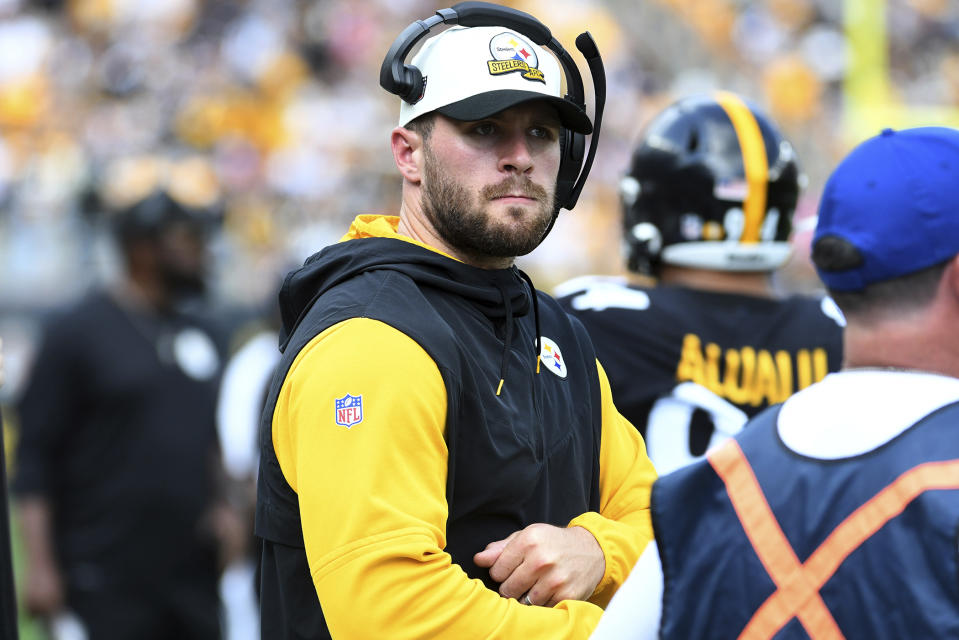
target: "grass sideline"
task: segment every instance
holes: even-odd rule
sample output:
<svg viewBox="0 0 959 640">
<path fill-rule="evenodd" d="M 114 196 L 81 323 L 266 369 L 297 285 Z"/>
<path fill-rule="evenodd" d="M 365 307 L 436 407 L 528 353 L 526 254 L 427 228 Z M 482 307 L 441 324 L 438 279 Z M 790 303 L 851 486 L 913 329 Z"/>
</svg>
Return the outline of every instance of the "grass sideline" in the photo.
<svg viewBox="0 0 959 640">
<path fill-rule="evenodd" d="M 28 617 L 22 607 L 22 588 L 26 563 L 21 537 L 21 531 L 17 521 L 17 514 L 11 502 L 10 507 L 10 528 L 15 586 L 18 608 L 18 624 L 19 640 L 51 640 L 49 635 L 39 622 Z M 6 415 L 10 411 L 4 411 L 2 427 L 0 433 L 4 440 L 5 466 L 7 473 L 7 488 L 12 480 L 13 456 L 13 450 L 16 444 L 15 434 Z"/>
</svg>

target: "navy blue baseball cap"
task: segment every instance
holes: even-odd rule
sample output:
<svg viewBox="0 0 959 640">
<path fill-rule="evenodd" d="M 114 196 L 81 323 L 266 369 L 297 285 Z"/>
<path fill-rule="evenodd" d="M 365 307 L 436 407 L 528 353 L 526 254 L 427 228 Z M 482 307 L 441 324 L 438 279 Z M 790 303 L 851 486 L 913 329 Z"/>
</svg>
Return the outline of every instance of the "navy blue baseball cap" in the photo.
<svg viewBox="0 0 959 640">
<path fill-rule="evenodd" d="M 818 276 L 828 288 L 837 291 L 860 291 L 870 284 L 907 275 L 950 259 L 959 253 L 959 130 L 942 127 L 921 127 L 896 131 L 888 128 L 857 146 L 838 166 L 827 181 L 819 207 L 818 218 L 812 244 L 826 236 L 839 236 L 857 248 L 863 259 L 859 266 L 841 271 L 827 271 L 817 268 Z"/>
</svg>

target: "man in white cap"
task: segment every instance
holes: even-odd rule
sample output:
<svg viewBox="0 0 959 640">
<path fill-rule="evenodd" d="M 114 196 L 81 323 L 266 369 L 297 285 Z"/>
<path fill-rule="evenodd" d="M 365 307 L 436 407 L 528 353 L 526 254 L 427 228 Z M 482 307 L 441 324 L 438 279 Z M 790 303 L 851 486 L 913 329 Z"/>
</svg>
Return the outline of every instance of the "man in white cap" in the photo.
<svg viewBox="0 0 959 640">
<path fill-rule="evenodd" d="M 270 638 L 585 638 L 651 536 L 647 499 L 655 473 L 638 432 L 615 410 L 606 378 L 583 328 L 513 265 L 514 257 L 534 250 L 559 210 L 555 200 L 564 130 L 589 133 L 592 124 L 581 107 L 561 97 L 561 69 L 551 54 L 518 31 L 503 27 L 453 27 L 428 40 L 413 62 L 425 81 L 411 103 L 405 102 L 390 144 L 403 182 L 399 216 L 360 215 L 340 243 L 325 248 L 288 276 L 281 292 L 283 354 L 272 384 L 262 425 L 256 532 L 263 542 L 260 569 L 262 634 Z"/>
<path fill-rule="evenodd" d="M 627 582 L 606 610 L 593 639 L 784 638 L 959 638 L 959 437 L 959 130 L 925 126 L 896 132 L 888 129 L 855 148 L 830 176 L 822 198 L 811 252 L 818 274 L 847 319 L 843 368 L 752 419 L 738 436 L 708 453 L 706 459 L 660 478 L 653 487 L 652 506 L 656 543 L 648 546 Z"/>
</svg>

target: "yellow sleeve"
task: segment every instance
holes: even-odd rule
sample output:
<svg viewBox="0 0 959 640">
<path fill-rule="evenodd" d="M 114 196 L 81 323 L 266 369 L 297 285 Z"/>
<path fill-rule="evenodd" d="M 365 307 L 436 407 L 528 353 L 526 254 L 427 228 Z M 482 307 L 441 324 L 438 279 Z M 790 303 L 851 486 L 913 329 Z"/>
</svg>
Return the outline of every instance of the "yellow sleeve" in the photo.
<svg viewBox="0 0 959 640">
<path fill-rule="evenodd" d="M 603 612 L 592 603 L 567 601 L 554 608 L 529 607 L 503 597 L 466 575 L 445 551 L 447 451 L 444 434 L 447 401 L 445 385 L 436 364 L 415 341 L 384 323 L 358 317 L 333 326 L 314 338 L 298 355 L 286 377 L 274 412 L 273 442 L 284 477 L 298 496 L 307 557 L 316 590 L 333 637 L 340 639 L 382 637 L 394 639 L 461 638 L 512 638 L 537 639 L 586 638 Z M 336 423 L 335 400 L 349 395 L 362 397 L 362 420 L 348 427 Z"/>
<path fill-rule="evenodd" d="M 598 541 L 605 558 L 605 573 L 589 601 L 605 608 L 615 592 L 624 581 L 646 546 L 654 538 L 649 507 L 651 488 L 657 474 L 646 452 L 644 441 L 638 431 L 614 406 L 608 379 L 601 365 L 597 362 L 602 401 L 602 424 L 600 462 L 600 511 L 585 513 L 573 519 L 568 526 L 581 526 L 590 531 Z"/>
</svg>

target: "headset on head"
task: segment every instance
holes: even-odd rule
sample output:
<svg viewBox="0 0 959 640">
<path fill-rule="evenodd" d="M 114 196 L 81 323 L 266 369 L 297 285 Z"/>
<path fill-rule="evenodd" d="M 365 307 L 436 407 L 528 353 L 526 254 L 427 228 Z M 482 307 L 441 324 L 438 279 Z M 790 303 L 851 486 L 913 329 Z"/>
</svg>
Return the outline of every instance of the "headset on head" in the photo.
<svg viewBox="0 0 959 640">
<path fill-rule="evenodd" d="M 584 84 L 579 70 L 570 55 L 552 35 L 548 27 L 531 15 L 521 11 L 484 2 L 461 2 L 449 8 L 439 10 L 431 17 L 411 23 L 396 39 L 387 53 L 380 70 L 380 86 L 411 104 L 415 103 L 423 94 L 423 79 L 421 71 L 416 67 L 405 63 L 406 58 L 417 43 L 439 24 L 458 25 L 469 27 L 502 26 L 523 34 L 539 45 L 547 47 L 556 55 L 562 66 L 566 77 L 567 93 L 564 98 L 585 110 Z M 604 67 L 594 40 L 587 31 L 577 36 L 576 45 L 587 61 L 593 81 L 595 105 L 592 140 L 586 155 L 586 135 L 563 129 L 560 141 L 561 161 L 557 179 L 554 222 L 560 208 L 574 209 L 594 160 L 601 125 L 606 93 L 606 83 Z"/>
</svg>

